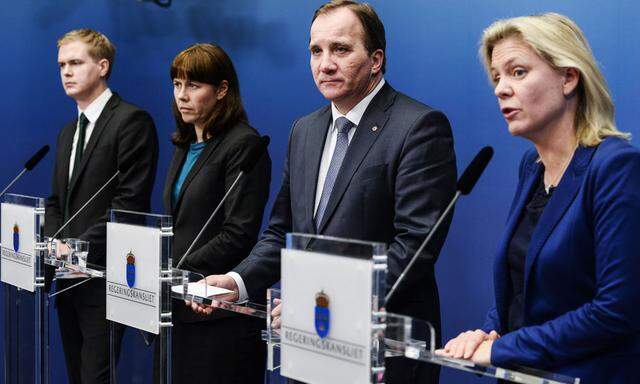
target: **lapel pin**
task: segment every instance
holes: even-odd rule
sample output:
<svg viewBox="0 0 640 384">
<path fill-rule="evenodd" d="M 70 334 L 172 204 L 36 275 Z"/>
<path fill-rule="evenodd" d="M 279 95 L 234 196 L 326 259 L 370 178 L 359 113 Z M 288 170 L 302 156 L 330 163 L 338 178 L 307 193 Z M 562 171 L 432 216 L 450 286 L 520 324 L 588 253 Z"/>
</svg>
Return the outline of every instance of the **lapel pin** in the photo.
<svg viewBox="0 0 640 384">
<path fill-rule="evenodd" d="M 373 126 L 372 129 L 373 132 L 375 132 L 379 129 L 378 128 L 377 126 Z"/>
</svg>

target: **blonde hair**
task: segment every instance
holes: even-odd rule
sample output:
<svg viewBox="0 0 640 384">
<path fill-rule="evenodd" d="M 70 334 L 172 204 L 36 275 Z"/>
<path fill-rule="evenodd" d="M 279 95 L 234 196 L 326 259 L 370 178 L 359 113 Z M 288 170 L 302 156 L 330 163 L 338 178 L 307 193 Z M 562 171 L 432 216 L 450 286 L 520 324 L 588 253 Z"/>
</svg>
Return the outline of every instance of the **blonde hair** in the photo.
<svg viewBox="0 0 640 384">
<path fill-rule="evenodd" d="M 607 84 L 597 64 L 587 41 L 577 24 L 565 16 L 555 13 L 542 14 L 499 20 L 491 24 L 483 33 L 479 52 L 487 72 L 491 79 L 491 58 L 494 47 L 503 40 L 514 37 L 519 39 L 526 44 L 552 67 L 558 70 L 562 68 L 575 68 L 580 74 L 578 88 L 578 107 L 574 124 L 578 143 L 583 146 L 595 146 L 608 136 L 630 139 L 630 134 L 621 132 L 616 128 L 614 118 L 614 107 Z"/>
<path fill-rule="evenodd" d="M 110 77 L 114 62 L 116 48 L 105 35 L 95 30 L 85 28 L 83 29 L 78 29 L 68 32 L 57 40 L 57 48 L 60 48 L 62 45 L 76 41 L 80 41 L 86 44 L 89 48 L 89 55 L 96 60 L 106 59 L 109 63 L 109 68 L 105 78 Z"/>
</svg>

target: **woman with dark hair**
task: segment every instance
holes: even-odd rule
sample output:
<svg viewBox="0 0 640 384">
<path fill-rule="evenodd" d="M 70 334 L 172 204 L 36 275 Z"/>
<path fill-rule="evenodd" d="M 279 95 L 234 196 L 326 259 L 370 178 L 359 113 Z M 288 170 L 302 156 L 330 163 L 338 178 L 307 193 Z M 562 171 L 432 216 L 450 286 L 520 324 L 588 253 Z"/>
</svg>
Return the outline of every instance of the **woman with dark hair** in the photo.
<svg viewBox="0 0 640 384">
<path fill-rule="evenodd" d="M 240 171 L 239 166 L 247 156 L 250 148 L 261 138 L 256 130 L 250 127 L 242 104 L 237 76 L 230 58 L 219 46 L 208 44 L 195 44 L 178 54 L 173 61 L 170 72 L 174 91 L 173 107 L 177 128 L 172 138 L 175 150 L 166 180 L 163 197 L 166 209 L 173 217 L 173 245 L 172 254 L 174 266 L 178 263 Z M 214 316 L 205 316 L 194 313 L 181 302 L 173 301 L 173 383 L 263 383 L 265 356 L 265 347 L 260 334 L 263 320 L 218 310 Z M 266 153 L 250 173 L 246 174 L 227 198 L 222 209 L 209 225 L 190 253 L 184 257 L 181 268 L 204 275 L 226 273 L 246 257 L 256 242 L 269 192 L 271 161 Z"/>
</svg>

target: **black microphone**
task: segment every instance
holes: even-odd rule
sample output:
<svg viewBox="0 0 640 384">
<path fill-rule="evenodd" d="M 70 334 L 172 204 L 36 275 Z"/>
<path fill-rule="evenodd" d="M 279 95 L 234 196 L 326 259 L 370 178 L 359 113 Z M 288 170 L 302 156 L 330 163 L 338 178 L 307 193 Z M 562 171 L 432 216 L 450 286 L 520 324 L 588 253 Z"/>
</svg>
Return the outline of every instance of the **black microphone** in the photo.
<svg viewBox="0 0 640 384">
<path fill-rule="evenodd" d="M 221 200 L 190 245 L 185 253 L 181 257 L 175 268 L 178 268 L 182 265 L 186 257 L 190 252 L 204 232 L 229 195 L 243 175 L 252 171 L 258 161 L 265 153 L 270 142 L 270 137 L 267 135 L 260 137 L 260 139 L 251 146 L 246 156 L 239 165 L 240 171 L 238 175 Z"/>
<path fill-rule="evenodd" d="M 270 137 L 267 135 L 260 137 L 259 141 L 254 144 L 250 149 L 247 155 L 240 165 L 239 167 L 242 172 L 246 174 L 251 172 L 255 166 L 266 150 L 270 142 Z"/>
<path fill-rule="evenodd" d="M 127 171 L 137 160 L 137 157 L 131 155 L 131 157 L 122 162 L 118 167 L 118 170 L 102 185 L 99 190 L 92 195 L 85 203 L 82 207 L 77 210 L 58 230 L 51 238 L 52 242 L 60 232 L 61 233 L 63 229 L 89 205 L 108 185 L 122 173 Z"/>
<path fill-rule="evenodd" d="M 407 266 L 398 278 L 385 298 L 385 306 L 393 295 L 404 278 L 426 246 L 429 243 L 439 227 L 452 209 L 458 199 L 462 195 L 468 195 L 475 185 L 491 159 L 494 151 L 492 147 L 486 146 L 479 151 L 460 177 L 456 185 L 456 193 L 449 204 L 439 218 L 424 241 L 416 252 Z"/>
<path fill-rule="evenodd" d="M 0 197 L 4 195 L 9 189 L 16 182 L 20 179 L 25 172 L 30 171 L 36 166 L 49 151 L 50 148 L 49 145 L 46 145 L 41 148 L 25 163 L 24 167 L 20 173 L 0 192 Z"/>
<path fill-rule="evenodd" d="M 24 168 L 30 171 L 40 162 L 49 151 L 50 149 L 49 145 L 46 145 L 41 148 L 25 163 Z"/>
<path fill-rule="evenodd" d="M 95 198 L 118 176 L 122 172 L 119 170 L 114 173 L 111 178 L 104 183 L 102 187 L 89 198 L 82 207 L 75 212 L 58 230 L 55 234 L 51 236 L 51 242 L 55 239 L 57 235 L 61 233 L 63 229 L 81 213 L 91 202 Z"/>
<path fill-rule="evenodd" d="M 491 159 L 494 152 L 493 147 L 487 146 L 482 148 L 467 167 L 457 182 L 456 189 L 463 195 L 468 195 L 471 191 Z"/>
<path fill-rule="evenodd" d="M 138 158 L 135 156 L 131 156 L 120 164 L 119 163 L 118 169 L 84 204 L 84 205 L 77 210 L 58 230 L 55 234 L 50 237 L 49 246 L 54 242 L 56 237 L 100 194 L 107 186 L 121 174 L 129 170 Z M 50 298 L 77 287 L 95 278 L 95 276 L 89 276 L 88 278 L 81 281 L 49 295 Z M 46 277 L 45 281 L 50 278 Z M 37 157 L 35 156 L 30 161 Z M 45 285 L 49 283 L 45 283 Z"/>
</svg>

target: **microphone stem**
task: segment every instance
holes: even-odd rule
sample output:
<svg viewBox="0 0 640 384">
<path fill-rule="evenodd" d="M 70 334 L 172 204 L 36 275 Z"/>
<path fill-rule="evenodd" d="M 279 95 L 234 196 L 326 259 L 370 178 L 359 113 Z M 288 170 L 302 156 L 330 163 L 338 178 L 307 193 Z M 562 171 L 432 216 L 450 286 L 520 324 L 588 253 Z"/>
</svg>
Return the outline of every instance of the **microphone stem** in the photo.
<svg viewBox="0 0 640 384">
<path fill-rule="evenodd" d="M 0 193 L 0 197 L 1 197 L 14 185 L 17 180 L 21 178 L 21 176 L 28 170 L 25 168 L 23 168 L 21 172 L 9 183 L 9 185 L 4 188 Z"/>
<path fill-rule="evenodd" d="M 409 263 L 398 278 L 385 298 L 385 307 L 390 299 L 396 291 L 398 287 L 405 277 L 407 273 L 412 267 L 426 246 L 437 231 L 439 227 L 444 220 L 448 215 L 454 206 L 456 202 L 461 195 L 461 191 L 456 191 L 456 192 L 453 198 L 433 227 L 426 238 L 421 245 Z"/>
<path fill-rule="evenodd" d="M 72 217 L 68 219 L 64 225 L 52 236 L 51 235 L 52 242 L 54 238 L 55 239 L 58 234 L 62 232 L 62 231 L 78 214 L 82 212 L 85 207 L 97 196 L 101 193 L 101 191 L 105 188 L 120 174 L 120 170 L 119 170 L 91 197 L 80 209 L 79 208 L 76 212 Z"/>
<path fill-rule="evenodd" d="M 55 297 L 56 296 L 64 292 L 74 288 L 83 284 L 93 279 L 94 278 L 92 275 L 91 277 L 85 278 L 81 280 L 81 281 L 63 289 L 55 292 L 56 293 L 49 294 L 49 298 Z"/>
<path fill-rule="evenodd" d="M 180 259 L 178 263 L 175 268 L 179 268 L 183 263 L 187 255 L 188 255 L 213 219 L 215 215 L 221 207 L 230 193 L 238 182 L 242 176 L 244 172 L 240 170 L 240 172 L 219 203 L 202 228 L 187 250 Z"/>
</svg>

